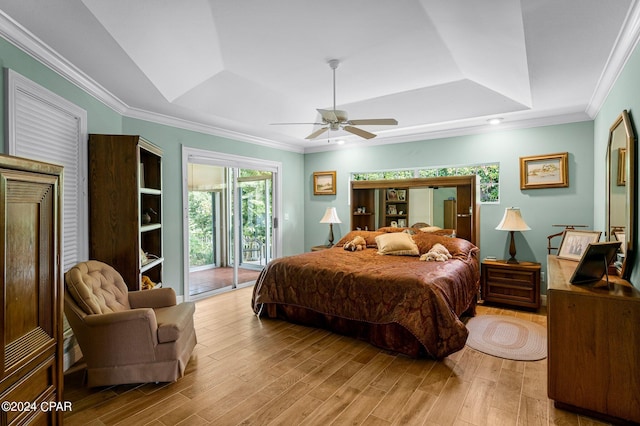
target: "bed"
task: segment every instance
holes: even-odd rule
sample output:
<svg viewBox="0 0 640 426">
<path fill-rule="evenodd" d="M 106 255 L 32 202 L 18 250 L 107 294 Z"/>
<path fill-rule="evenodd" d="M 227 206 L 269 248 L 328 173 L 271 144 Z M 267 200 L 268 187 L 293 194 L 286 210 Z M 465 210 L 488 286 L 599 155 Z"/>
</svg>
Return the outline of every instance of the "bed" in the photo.
<svg viewBox="0 0 640 426">
<path fill-rule="evenodd" d="M 474 315 L 479 283 L 479 249 L 469 241 L 417 231 L 413 235 L 405 234 L 414 242 L 418 252 L 381 255 L 379 251 L 390 253 L 387 241 L 391 233 L 375 231 L 353 231 L 344 236 L 333 248 L 275 259 L 262 271 L 253 289 L 252 307 L 256 315 L 282 319 L 301 324 L 320 327 L 365 340 L 379 347 L 413 357 L 429 357 L 440 359 L 463 348 L 469 333 L 460 318 L 464 314 Z M 444 245 L 453 257 L 445 262 L 421 261 L 419 255 L 426 253 L 436 242 Z M 366 240 L 366 248 L 360 251 L 347 251 L 341 246 L 360 235 Z"/>
</svg>

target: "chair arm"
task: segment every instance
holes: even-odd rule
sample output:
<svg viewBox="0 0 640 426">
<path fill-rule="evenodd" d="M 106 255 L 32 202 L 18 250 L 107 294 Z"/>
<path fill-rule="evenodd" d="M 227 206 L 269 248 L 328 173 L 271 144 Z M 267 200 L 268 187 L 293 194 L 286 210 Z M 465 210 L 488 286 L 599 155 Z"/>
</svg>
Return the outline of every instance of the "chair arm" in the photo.
<svg viewBox="0 0 640 426">
<path fill-rule="evenodd" d="M 148 290 L 134 291 L 128 293 L 129 301 L 131 308 L 159 308 L 177 305 L 176 295 L 174 289 L 169 287 Z"/>
<path fill-rule="evenodd" d="M 88 315 L 84 318 L 84 328 L 78 332 L 73 330 L 81 344 L 81 349 L 89 367 L 132 364 L 148 361 L 155 359 L 155 348 L 158 344 L 157 331 L 157 322 L 155 312 L 150 308 L 141 308 L 104 314 Z"/>
</svg>

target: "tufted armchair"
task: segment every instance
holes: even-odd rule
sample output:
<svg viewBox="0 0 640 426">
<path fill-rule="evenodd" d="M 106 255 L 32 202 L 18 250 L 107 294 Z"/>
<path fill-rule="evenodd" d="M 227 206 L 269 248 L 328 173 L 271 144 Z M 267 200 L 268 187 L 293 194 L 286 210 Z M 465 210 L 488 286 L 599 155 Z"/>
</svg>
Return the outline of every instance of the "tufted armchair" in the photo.
<svg viewBox="0 0 640 426">
<path fill-rule="evenodd" d="M 87 366 L 88 383 L 89 387 L 131 383 L 160 382 L 172 382 L 182 377 L 196 342 L 196 337 L 193 318 L 195 310 L 194 302 L 177 303 L 174 289 L 166 288 L 130 292 L 119 273 L 109 265 L 95 260 L 90 260 L 76 265 L 65 274 L 65 313 L 78 342 Z"/>
</svg>

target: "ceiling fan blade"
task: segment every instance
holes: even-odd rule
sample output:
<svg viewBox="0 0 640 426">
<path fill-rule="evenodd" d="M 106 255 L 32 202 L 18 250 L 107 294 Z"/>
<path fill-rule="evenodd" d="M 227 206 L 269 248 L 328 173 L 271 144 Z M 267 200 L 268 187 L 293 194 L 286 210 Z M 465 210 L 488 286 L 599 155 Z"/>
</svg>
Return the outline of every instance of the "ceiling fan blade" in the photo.
<svg viewBox="0 0 640 426">
<path fill-rule="evenodd" d="M 324 125 L 327 123 L 318 123 L 316 122 L 312 123 L 308 123 L 296 122 L 294 123 L 270 123 L 270 125 Z"/>
<path fill-rule="evenodd" d="M 390 118 L 384 118 L 382 119 L 363 119 L 349 120 L 349 124 L 356 125 L 397 125 L 398 123 L 396 119 Z"/>
<path fill-rule="evenodd" d="M 315 138 L 326 132 L 329 128 L 330 127 L 324 127 L 317 130 L 305 138 L 306 139 L 310 140 Z"/>
<path fill-rule="evenodd" d="M 352 126 L 345 126 L 342 128 L 346 131 L 364 138 L 366 139 L 370 139 L 376 137 L 376 135 L 372 133 L 366 131 Z"/>
<path fill-rule="evenodd" d="M 328 122 L 337 122 L 338 118 L 333 110 L 331 110 L 317 109 L 317 110 L 321 115 L 324 120 Z"/>
</svg>

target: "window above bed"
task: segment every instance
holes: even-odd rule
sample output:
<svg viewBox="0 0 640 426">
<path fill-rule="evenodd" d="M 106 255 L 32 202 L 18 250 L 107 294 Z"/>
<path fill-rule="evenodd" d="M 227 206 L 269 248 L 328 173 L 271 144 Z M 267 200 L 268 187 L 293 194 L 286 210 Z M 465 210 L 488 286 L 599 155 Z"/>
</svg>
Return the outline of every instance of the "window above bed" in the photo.
<svg viewBox="0 0 640 426">
<path fill-rule="evenodd" d="M 499 163 L 487 163 L 483 164 L 450 166 L 419 167 L 408 169 L 403 169 L 357 172 L 351 172 L 351 181 L 401 179 L 422 178 L 452 176 L 477 175 L 481 191 L 480 200 L 482 204 L 490 204 L 499 203 L 499 187 L 500 167 Z"/>
</svg>

